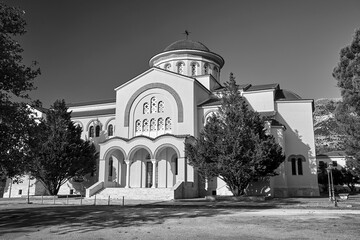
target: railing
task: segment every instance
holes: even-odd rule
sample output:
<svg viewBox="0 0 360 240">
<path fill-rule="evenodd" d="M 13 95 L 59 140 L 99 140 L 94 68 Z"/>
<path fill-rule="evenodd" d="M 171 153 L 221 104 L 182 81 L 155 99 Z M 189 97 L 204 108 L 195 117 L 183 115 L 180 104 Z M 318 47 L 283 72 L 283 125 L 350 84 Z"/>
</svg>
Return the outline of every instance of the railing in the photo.
<svg viewBox="0 0 360 240">
<path fill-rule="evenodd" d="M 86 189 L 86 197 L 90 197 L 96 193 L 97 192 L 104 188 L 104 182 L 98 182 L 94 184 L 93 185 Z"/>
</svg>

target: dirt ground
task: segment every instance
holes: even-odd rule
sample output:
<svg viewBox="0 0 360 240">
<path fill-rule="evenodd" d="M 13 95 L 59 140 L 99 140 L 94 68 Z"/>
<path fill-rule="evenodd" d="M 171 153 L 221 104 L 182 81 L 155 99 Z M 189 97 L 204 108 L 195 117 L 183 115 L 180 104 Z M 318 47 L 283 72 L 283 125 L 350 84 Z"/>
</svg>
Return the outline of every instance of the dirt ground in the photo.
<svg viewBox="0 0 360 240">
<path fill-rule="evenodd" d="M 196 201 L 149 203 L 128 205 L 124 207 L 120 205 L 64 205 L 60 204 L 56 205 L 25 204 L 21 202 L 0 202 L 0 239 L 138 239 L 359 239 L 360 233 L 360 208 L 340 207 L 336 208 L 329 205 L 326 199 L 315 201 L 311 199 L 300 200 L 240 203 L 228 202 L 220 202 Z M 324 207 L 310 207 L 311 204 L 318 204 L 324 201 Z"/>
</svg>

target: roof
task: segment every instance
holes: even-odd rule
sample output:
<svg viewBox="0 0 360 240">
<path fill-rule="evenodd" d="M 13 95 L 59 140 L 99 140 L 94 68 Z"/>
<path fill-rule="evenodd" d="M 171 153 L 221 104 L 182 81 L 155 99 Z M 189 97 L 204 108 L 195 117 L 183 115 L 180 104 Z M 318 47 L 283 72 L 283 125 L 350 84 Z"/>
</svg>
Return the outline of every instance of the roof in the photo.
<svg viewBox="0 0 360 240">
<path fill-rule="evenodd" d="M 205 45 L 200 42 L 187 39 L 182 39 L 184 40 L 179 40 L 171 44 L 164 49 L 165 53 L 167 51 L 179 50 L 186 49 L 203 51 L 210 52 L 210 51 Z"/>
<path fill-rule="evenodd" d="M 116 103 L 116 99 L 108 99 L 104 100 L 97 100 L 85 102 L 77 103 L 69 103 L 68 102 L 67 107 L 76 107 L 81 106 L 94 105 L 101 104 L 112 103 Z"/>
<path fill-rule="evenodd" d="M 278 89 L 280 90 L 276 91 L 275 95 L 275 99 L 278 100 L 298 100 L 303 99 L 300 96 L 293 92 L 288 90 L 282 89 Z"/>
<path fill-rule="evenodd" d="M 319 157 L 345 157 L 348 155 L 344 152 L 346 151 L 330 151 L 332 152 L 327 152 L 322 154 L 316 155 Z"/>
<path fill-rule="evenodd" d="M 81 117 L 95 116 L 104 115 L 114 115 L 115 113 L 115 108 L 111 108 L 109 109 L 93 110 L 89 111 L 73 112 L 72 111 L 71 116 L 72 118 Z"/>
<path fill-rule="evenodd" d="M 252 85 L 244 91 L 257 91 L 264 90 L 273 89 L 277 89 L 279 88 L 279 84 L 278 83 L 274 83 L 272 84 L 268 84 L 256 85 Z"/>
<path fill-rule="evenodd" d="M 199 104 L 198 106 L 216 106 L 221 105 L 221 99 L 217 98 L 211 98 Z"/>
</svg>

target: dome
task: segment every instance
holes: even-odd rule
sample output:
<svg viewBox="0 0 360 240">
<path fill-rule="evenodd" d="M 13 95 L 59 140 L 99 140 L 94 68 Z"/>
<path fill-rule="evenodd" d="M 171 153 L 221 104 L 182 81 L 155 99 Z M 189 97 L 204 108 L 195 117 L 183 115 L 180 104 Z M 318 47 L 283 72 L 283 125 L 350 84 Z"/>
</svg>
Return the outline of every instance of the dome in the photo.
<svg viewBox="0 0 360 240">
<path fill-rule="evenodd" d="M 184 40 L 179 40 L 171 44 L 167 47 L 164 50 L 164 52 L 168 51 L 179 50 L 188 49 L 193 50 L 197 50 L 201 51 L 210 52 L 210 50 L 203 44 L 197 41 L 195 41 L 187 39 L 182 39 Z"/>
</svg>

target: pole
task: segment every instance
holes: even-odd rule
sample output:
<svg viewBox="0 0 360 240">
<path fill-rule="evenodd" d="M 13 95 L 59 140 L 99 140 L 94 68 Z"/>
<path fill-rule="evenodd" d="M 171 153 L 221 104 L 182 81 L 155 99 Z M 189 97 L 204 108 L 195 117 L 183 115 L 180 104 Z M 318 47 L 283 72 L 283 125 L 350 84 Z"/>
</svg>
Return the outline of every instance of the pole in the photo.
<svg viewBox="0 0 360 240">
<path fill-rule="evenodd" d="M 82 205 L 82 195 L 81 193 L 80 200 L 80 205 Z"/>
<path fill-rule="evenodd" d="M 328 166 L 327 172 L 328 174 L 327 173 L 328 177 L 328 189 L 329 197 L 329 201 L 332 201 L 331 185 L 330 174 L 330 170 Z"/>
<path fill-rule="evenodd" d="M 122 198 L 122 206 L 124 206 L 124 195 Z"/>
<path fill-rule="evenodd" d="M 30 175 L 29 173 L 28 181 L 28 185 L 27 198 L 27 204 L 30 204 Z"/>
<path fill-rule="evenodd" d="M 67 199 L 66 203 L 68 206 L 69 200 L 69 196 L 67 194 Z"/>
<path fill-rule="evenodd" d="M 108 205 L 110 205 L 110 194 L 108 197 Z"/>
<path fill-rule="evenodd" d="M 43 195 L 42 193 L 41 200 L 41 204 L 43 204 Z"/>
<path fill-rule="evenodd" d="M 53 195 L 53 202 L 55 206 L 55 195 Z"/>
<path fill-rule="evenodd" d="M 94 205 L 96 205 L 96 193 L 94 196 Z"/>
</svg>

